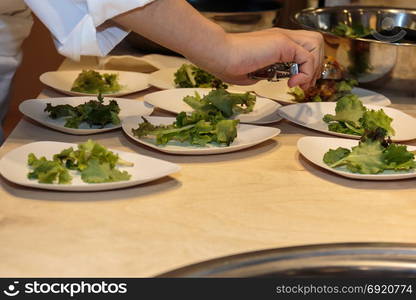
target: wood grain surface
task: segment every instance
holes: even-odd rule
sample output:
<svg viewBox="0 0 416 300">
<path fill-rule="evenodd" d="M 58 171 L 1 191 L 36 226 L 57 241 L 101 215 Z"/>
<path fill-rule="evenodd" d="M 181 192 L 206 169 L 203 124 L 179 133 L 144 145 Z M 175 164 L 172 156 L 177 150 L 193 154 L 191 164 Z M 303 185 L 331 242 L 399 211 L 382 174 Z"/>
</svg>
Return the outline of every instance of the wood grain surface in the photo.
<svg viewBox="0 0 416 300">
<path fill-rule="evenodd" d="M 0 276 L 7 277 L 71 277 L 144 277 L 156 275 L 178 267 L 226 255 L 277 247 L 334 242 L 416 242 L 416 180 L 381 182 L 361 181 L 342 178 L 313 165 L 300 156 L 296 148 L 296 141 L 303 136 L 322 136 L 326 135 L 283 121 L 272 125 L 282 129 L 282 134 L 273 139 L 247 150 L 228 154 L 204 156 L 181 156 L 164 154 L 139 146 L 120 131 L 94 135 L 94 140 L 114 149 L 135 152 L 180 164 L 183 170 L 173 175 L 148 184 L 120 190 L 87 193 L 55 192 L 26 188 L 12 184 L 1 178 L 0 183 Z M 91 137 L 64 134 L 41 126 L 24 118 L 11 134 L 0 150 L 0 156 L 15 148 L 30 142 L 44 140 L 80 143 Z M 390 95 L 394 106 L 416 116 L 416 98 Z M 73 69 L 88 66 L 87 62 L 75 66 L 66 61 L 61 69 Z M 39 97 L 59 96 L 55 91 L 46 90 Z M 151 89 L 129 97 L 140 100 L 143 94 L 155 90 Z"/>
</svg>

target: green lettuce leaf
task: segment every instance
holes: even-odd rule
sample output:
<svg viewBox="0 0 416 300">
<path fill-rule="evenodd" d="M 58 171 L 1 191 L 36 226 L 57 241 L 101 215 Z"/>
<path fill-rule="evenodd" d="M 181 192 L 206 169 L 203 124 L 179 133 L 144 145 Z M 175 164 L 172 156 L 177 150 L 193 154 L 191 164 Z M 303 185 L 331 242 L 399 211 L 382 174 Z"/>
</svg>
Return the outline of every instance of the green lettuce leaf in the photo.
<svg viewBox="0 0 416 300">
<path fill-rule="evenodd" d="M 395 132 L 391 125 L 393 120 L 385 114 L 383 108 L 377 111 L 373 110 L 368 110 L 356 96 L 345 96 L 337 102 L 335 112 L 336 110 L 336 115 L 327 114 L 323 118 L 324 122 L 328 123 L 328 128 L 330 131 L 348 134 L 358 135 L 362 136 L 366 130 L 369 131 L 374 131 L 378 128 L 382 128 L 386 131 L 387 135 L 391 136 L 395 134 Z"/>
<path fill-rule="evenodd" d="M 130 179 L 132 176 L 125 171 L 120 171 L 116 169 L 111 167 L 110 163 L 105 162 L 103 163 L 98 160 L 94 158 L 89 160 L 87 164 L 86 168 L 81 171 L 81 177 L 84 182 L 91 183 L 102 183 L 109 182 L 126 181 Z"/>
<path fill-rule="evenodd" d="M 391 125 L 393 119 L 386 115 L 383 109 L 381 109 L 377 111 L 373 110 L 369 110 L 364 113 L 362 121 L 362 127 L 370 131 L 372 131 L 379 127 L 384 129 L 387 131 L 387 135 L 390 136 L 394 136 L 395 132 Z"/>
<path fill-rule="evenodd" d="M 220 80 L 214 76 L 203 70 L 193 65 L 188 64 L 184 64 L 174 73 L 174 82 L 177 87 L 184 88 L 191 88 L 195 87 L 206 88 L 228 88 L 228 85 L 225 84 Z"/>
<path fill-rule="evenodd" d="M 237 125 L 239 122 L 239 120 L 223 120 L 219 122 L 218 122 L 216 126 L 216 130 L 217 140 L 218 143 L 223 143 L 227 145 L 230 145 L 234 140 L 237 136 Z"/>
<path fill-rule="evenodd" d="M 107 73 L 101 74 L 93 70 L 83 70 L 78 76 L 75 80 L 71 88 L 71 91 L 93 94 L 108 93 L 114 93 L 120 91 L 122 87 L 118 80 L 118 74 L 113 74 Z"/>
<path fill-rule="evenodd" d="M 305 93 L 303 89 L 298 86 L 292 88 L 290 88 L 288 94 L 294 96 L 296 102 L 304 102 L 305 98 Z"/>
<path fill-rule="evenodd" d="M 345 96 L 338 100 L 336 106 L 335 110 L 336 114 L 334 115 L 329 114 L 325 115 L 323 120 L 328 123 L 335 121 L 340 121 L 348 123 L 356 128 L 361 128 L 360 120 L 363 116 L 366 110 L 366 109 L 362 103 L 356 95 L 351 94 Z"/>
<path fill-rule="evenodd" d="M 416 166 L 415 155 L 407 150 L 407 147 L 404 145 L 390 144 L 384 152 L 384 161 L 386 165 L 386 169 L 401 170 L 407 170 L 414 169 Z"/>
<path fill-rule="evenodd" d="M 67 184 L 71 184 L 72 177 L 67 170 L 60 162 L 48 160 L 44 157 L 38 159 L 32 152 L 28 156 L 28 164 L 32 170 L 28 175 L 28 179 L 37 179 L 39 183 L 54 184 L 52 183 Z"/>
<path fill-rule="evenodd" d="M 345 148 L 340 147 L 335 150 L 331 149 L 326 153 L 325 154 L 323 160 L 326 164 L 331 166 L 332 165 L 338 162 L 348 156 L 351 152 L 350 150 Z"/>
<path fill-rule="evenodd" d="M 323 160 L 327 165 L 333 168 L 344 166 L 353 173 L 370 174 L 377 174 L 387 170 L 392 170 L 396 171 L 405 170 L 411 170 L 416 168 L 415 154 L 408 151 L 406 146 L 392 143 L 390 139 L 386 137 L 386 130 L 382 128 L 378 128 L 375 130 L 366 132 L 361 139 L 359 145 L 354 147 L 350 150 L 343 148 L 339 148 L 335 150 L 330 149 L 329 151 L 325 153 Z"/>
<path fill-rule="evenodd" d="M 379 141 L 369 141 L 365 143 L 361 143 L 357 146 L 353 147 L 349 155 L 334 163 L 329 166 L 334 168 L 339 166 L 346 165 L 349 170 L 354 173 L 369 174 L 375 174 L 383 172 L 385 168 L 383 152 L 384 148 Z"/>
<path fill-rule="evenodd" d="M 256 96 L 248 92 L 244 93 L 231 93 L 224 89 L 215 89 L 202 98 L 197 92 L 194 97 L 192 96 L 188 96 L 184 97 L 183 101 L 193 108 L 196 112 L 202 112 L 210 114 L 216 114 L 219 110 L 225 118 L 229 118 L 235 114 L 244 114 L 252 112 L 254 108 L 256 101 Z"/>
<path fill-rule="evenodd" d="M 102 128 L 108 124 L 112 124 L 116 125 L 120 124 L 120 120 L 118 116 L 120 109 L 117 102 L 115 100 L 111 100 L 108 105 L 103 104 L 103 99 L 100 94 L 97 100 L 92 100 L 74 107 L 67 104 L 54 106 L 48 103 L 44 111 L 49 113 L 49 117 L 55 119 L 63 117 L 67 117 L 66 122 L 64 126 L 70 128 L 79 128 L 82 122 L 86 122 L 91 127 L 95 125 Z"/>
</svg>

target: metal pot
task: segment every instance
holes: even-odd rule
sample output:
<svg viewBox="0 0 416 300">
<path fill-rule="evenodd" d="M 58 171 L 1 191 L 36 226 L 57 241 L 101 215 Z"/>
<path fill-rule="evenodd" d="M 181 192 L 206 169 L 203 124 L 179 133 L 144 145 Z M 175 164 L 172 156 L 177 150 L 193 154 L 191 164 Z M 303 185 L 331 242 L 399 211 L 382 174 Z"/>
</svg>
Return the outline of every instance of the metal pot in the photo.
<svg viewBox="0 0 416 300">
<path fill-rule="evenodd" d="M 265 277 L 292 278 L 301 277 L 324 278 L 328 277 L 333 278 L 385 278 L 416 277 L 416 244 L 384 243 L 347 243 L 343 244 L 323 244 L 273 249 L 247 253 L 215 259 L 178 269 L 158 276 L 159 277 Z"/>
<path fill-rule="evenodd" d="M 368 7 L 362 6 L 356 7 L 346 6 L 303 10 L 294 16 L 295 21 L 304 29 L 318 31 L 324 34 L 326 45 L 326 54 L 334 57 L 352 72 L 364 86 L 397 90 L 416 93 L 416 43 L 397 42 L 394 37 L 387 37 L 381 34 L 387 25 L 412 29 L 416 29 L 416 10 L 379 7 Z M 335 36 L 332 31 L 340 22 L 348 25 L 357 24 L 373 29 L 371 38 L 351 38 Z"/>
<path fill-rule="evenodd" d="M 281 4 L 278 0 L 230 0 L 226 1 L 204 0 L 189 0 L 188 2 L 201 12 L 201 14 L 219 25 L 227 32 L 248 32 L 272 28 L 275 24 Z M 128 35 L 127 40 L 132 46 L 142 51 L 155 53 L 171 54 L 175 53 L 151 41 L 136 33 L 133 32 Z"/>
</svg>

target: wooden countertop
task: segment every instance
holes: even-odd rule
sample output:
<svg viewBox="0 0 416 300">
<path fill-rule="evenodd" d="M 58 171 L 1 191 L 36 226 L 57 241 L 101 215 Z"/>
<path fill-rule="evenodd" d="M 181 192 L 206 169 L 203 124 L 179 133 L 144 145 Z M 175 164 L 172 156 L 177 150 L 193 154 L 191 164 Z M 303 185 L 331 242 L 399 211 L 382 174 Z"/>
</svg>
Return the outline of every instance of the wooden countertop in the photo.
<svg viewBox="0 0 416 300">
<path fill-rule="evenodd" d="M 284 120 L 274 125 L 282 130 L 282 134 L 256 147 L 234 153 L 208 156 L 183 156 L 167 155 L 139 146 L 120 131 L 94 135 L 93 139 L 109 147 L 126 151 L 132 151 L 180 164 L 183 170 L 171 176 L 140 186 L 114 191 L 81 193 L 45 191 L 18 186 L 0 179 L 0 277 L 71 277 L 144 277 L 156 275 L 178 267 L 226 255 L 270 248 L 309 244 L 341 242 L 416 242 L 416 180 L 382 182 L 360 181 L 340 177 L 314 166 L 299 155 L 295 144 L 301 136 L 326 136 L 317 132 L 294 125 Z M 41 126 L 24 118 L 18 125 L 0 149 L 0 156 L 17 147 L 33 141 L 46 140 L 78 143 L 87 140 L 88 136 L 67 135 Z M 416 116 L 416 97 L 391 97 L 394 106 Z M 61 69 L 81 68 L 66 61 Z M 50 90 L 46 90 L 40 97 L 60 95 Z M 129 96 L 140 100 L 144 93 Z"/>
</svg>

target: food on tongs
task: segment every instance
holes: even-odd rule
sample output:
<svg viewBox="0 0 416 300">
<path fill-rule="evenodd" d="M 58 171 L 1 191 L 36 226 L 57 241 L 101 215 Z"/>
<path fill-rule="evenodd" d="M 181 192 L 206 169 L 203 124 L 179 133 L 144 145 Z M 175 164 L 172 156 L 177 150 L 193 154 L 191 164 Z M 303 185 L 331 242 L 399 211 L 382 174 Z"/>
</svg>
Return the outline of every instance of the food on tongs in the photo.
<svg viewBox="0 0 416 300">
<path fill-rule="evenodd" d="M 322 79 L 317 80 L 316 85 L 305 90 L 299 87 L 294 87 L 289 90 L 290 95 L 294 96 L 294 101 L 299 102 L 334 102 L 347 95 L 352 95 L 352 89 L 359 83 L 354 79 L 348 77 L 344 69 L 333 57 L 326 57 L 325 66 Z"/>
</svg>

